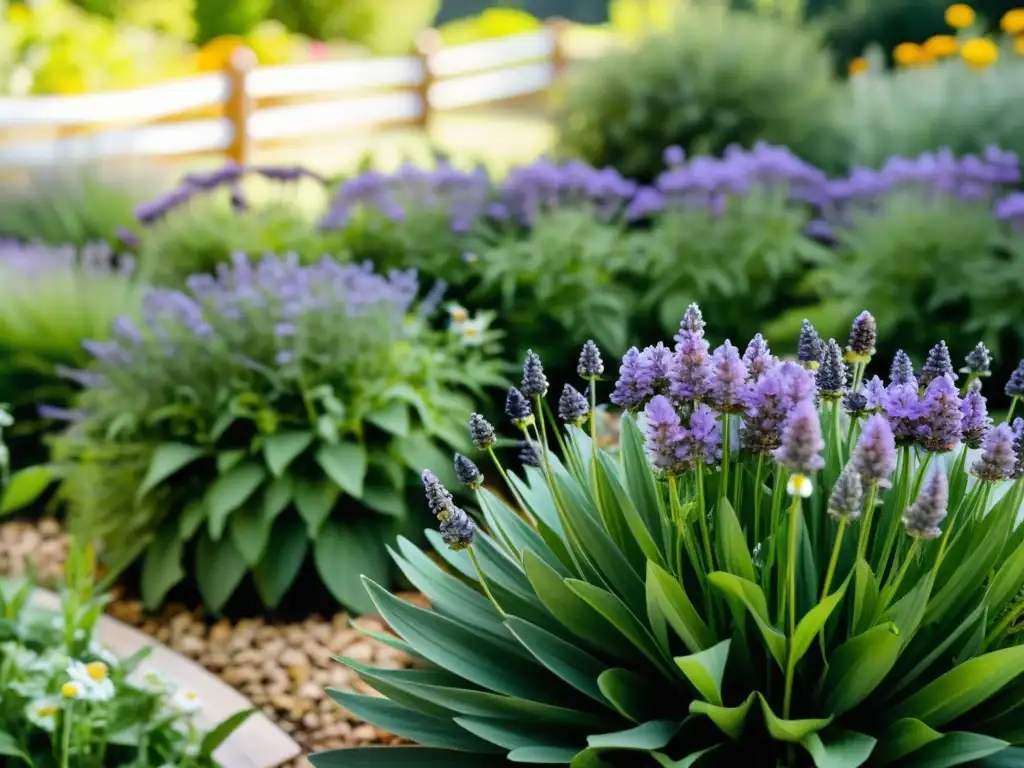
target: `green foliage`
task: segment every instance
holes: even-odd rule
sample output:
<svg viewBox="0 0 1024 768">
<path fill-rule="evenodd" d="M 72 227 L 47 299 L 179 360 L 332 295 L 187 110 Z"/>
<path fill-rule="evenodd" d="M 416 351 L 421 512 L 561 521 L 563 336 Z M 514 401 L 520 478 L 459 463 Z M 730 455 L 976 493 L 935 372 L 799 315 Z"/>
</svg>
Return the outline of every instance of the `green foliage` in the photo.
<svg viewBox="0 0 1024 768">
<path fill-rule="evenodd" d="M 558 127 L 561 150 L 599 167 L 611 165 L 630 178 L 649 182 L 663 169 L 661 154 L 666 146 L 679 145 L 691 154 L 720 154 L 729 144 L 753 145 L 757 140 L 786 145 L 802 158 L 827 168 L 841 153 L 840 133 L 829 120 L 837 94 L 828 57 L 814 32 L 797 29 L 782 21 L 708 7 L 691 7 L 682 12 L 676 29 L 670 34 L 652 37 L 634 50 L 612 54 L 580 67 L 579 73 L 566 87 Z"/>
<path fill-rule="evenodd" d="M 114 342 L 97 348 L 91 371 L 103 376 L 78 402 L 86 416 L 58 447 L 68 465 L 62 492 L 70 504 L 72 527 L 83 536 L 103 541 L 114 574 L 141 558 L 141 592 L 146 606 L 156 607 L 187 574 L 192 574 L 209 609 L 220 613 L 248 574 L 259 597 L 268 608 L 279 605 L 309 558 L 332 595 L 352 610 L 369 608 L 357 576 L 368 572 L 387 582 L 389 571 L 383 542 L 401 528 L 407 515 L 409 470 L 444 459 L 446 447 L 465 448 L 461 428 L 474 405 L 467 394 L 503 382 L 494 359 L 494 334 L 486 331 L 487 318 L 479 318 L 474 346 L 455 330 L 434 331 L 419 312 L 430 313 L 429 304 L 408 315 L 417 287 L 414 274 L 396 273 L 385 279 L 364 267 L 344 266 L 329 259 L 305 268 L 295 260 L 269 256 L 254 265 L 239 256 L 214 279 L 202 274 L 188 281 L 190 293 L 156 292 L 148 300 L 142 330 L 121 326 Z"/>
<path fill-rule="evenodd" d="M 253 30 L 258 24 L 269 16 L 273 0 L 234 0 L 230 3 L 225 3 L 221 0 L 195 0 L 195 22 L 196 26 L 195 43 L 203 45 L 213 39 L 224 35 L 244 36 Z"/>
<path fill-rule="evenodd" d="M 324 40 L 341 38 L 367 46 L 374 53 L 385 55 L 407 54 L 412 50 L 415 37 L 421 31 L 431 26 L 441 4 L 440 0 L 346 0 L 342 3 L 335 0 L 272 0 L 271 15 L 285 24 L 291 29 L 314 38 Z"/>
<path fill-rule="evenodd" d="M 100 768 L 120 768 L 127 765 L 154 768 L 172 764 L 211 768 L 219 765 L 211 755 L 255 710 L 241 711 L 206 733 L 193 717 L 201 702 L 163 677 L 158 670 L 145 668 L 149 648 L 126 659 L 118 659 L 100 645 L 95 633 L 107 599 L 95 591 L 92 552 L 73 545 L 68 559 L 60 609 L 56 616 L 32 606 L 32 582 L 0 584 L 0 661 L 5 671 L 0 684 L 0 752 L 6 765 L 52 766 L 91 765 Z"/>
<path fill-rule="evenodd" d="M 850 144 L 849 164 L 879 167 L 892 155 L 911 156 L 945 147 L 957 154 L 980 153 L 991 144 L 1024 155 L 1024 58 L 1017 55 L 1007 46 L 1003 47 L 999 62 L 981 71 L 972 70 L 958 59 L 947 60 L 925 68 L 911 68 L 894 71 L 871 71 L 853 78 L 846 87 L 847 93 L 837 114 L 838 123 L 847 127 Z"/>
<path fill-rule="evenodd" d="M 980 766 L 1014 765 L 1024 757 L 1021 717 L 1024 652 L 1019 591 L 1024 582 L 1024 528 L 1018 524 L 1024 481 L 981 481 L 968 476 L 966 447 L 951 460 L 906 446 L 886 472 L 886 488 L 869 483 L 845 526 L 825 512 L 833 486 L 859 437 L 861 421 L 852 423 L 827 400 L 816 410 L 811 373 L 790 362 L 787 376 L 811 381 L 808 429 L 824 431 L 823 468 L 803 482 L 771 457 L 729 446 L 730 428 L 744 417 L 719 415 L 727 459 L 682 457 L 668 470 L 652 470 L 663 430 L 625 415 L 617 454 L 595 449 L 589 435 L 574 427 L 566 432 L 567 451 L 512 481 L 516 508 L 485 489 L 478 491 L 480 530 L 449 548 L 437 533 L 428 534 L 442 565 L 400 539 L 392 558 L 431 601 L 431 610 L 411 606 L 364 577 L 373 604 L 422 667 L 399 671 L 370 667 L 352 658 L 340 660 L 385 698 L 330 692 L 348 710 L 417 743 L 418 747 L 344 749 L 311 756 L 314 766 L 476 766 L 485 760 L 610 768 L 617 766 L 723 766 L 850 768 L 869 765 Z M 906 535 L 920 513 L 907 507 L 925 482 L 932 488 L 932 472 L 948 475 L 949 497 L 939 500 L 947 516 L 935 541 Z M 687 422 L 695 405 L 662 399 L 664 408 Z M 449 521 L 461 513 L 450 504 L 439 516 Z"/>
</svg>

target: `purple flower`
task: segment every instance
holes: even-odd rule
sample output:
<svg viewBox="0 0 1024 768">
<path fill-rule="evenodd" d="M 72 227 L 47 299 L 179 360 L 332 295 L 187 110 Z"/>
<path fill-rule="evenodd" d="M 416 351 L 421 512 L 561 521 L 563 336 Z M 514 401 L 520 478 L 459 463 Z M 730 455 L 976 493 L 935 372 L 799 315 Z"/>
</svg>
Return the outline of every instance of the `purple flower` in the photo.
<svg viewBox="0 0 1024 768">
<path fill-rule="evenodd" d="M 124 246 L 133 250 L 138 249 L 140 245 L 140 239 L 136 233 L 125 227 L 119 227 L 116 231 L 115 235 L 117 238 Z"/>
<path fill-rule="evenodd" d="M 685 433 L 679 457 L 689 464 L 695 464 L 701 461 L 707 464 L 712 464 L 720 460 L 722 455 L 721 447 L 722 443 L 721 427 L 718 421 L 716 413 L 706 405 L 702 403 L 696 406 L 690 417 L 689 426 Z"/>
<path fill-rule="evenodd" d="M 460 508 L 453 506 L 448 517 L 441 522 L 439 529 L 443 540 L 451 550 L 458 551 L 468 548 L 474 540 L 476 527 L 471 518 Z"/>
<path fill-rule="evenodd" d="M 531 406 L 526 398 L 521 391 L 514 387 L 510 387 L 507 396 L 505 410 L 506 414 L 515 426 L 525 430 L 526 427 L 533 423 L 534 419 Z"/>
<path fill-rule="evenodd" d="M 780 447 L 774 451 L 773 456 L 781 464 L 795 473 L 802 475 L 810 475 L 824 467 L 824 461 L 820 454 L 824 448 L 818 412 L 812 402 L 803 400 L 788 414 L 782 433 Z"/>
<path fill-rule="evenodd" d="M 711 400 L 717 410 L 723 413 L 734 413 L 743 410 L 742 398 L 746 385 L 748 370 L 740 356 L 739 350 L 728 339 L 714 351 L 711 360 L 712 373 L 711 386 Z"/>
<path fill-rule="evenodd" d="M 882 408 L 883 399 L 885 394 L 885 385 L 879 377 L 876 375 L 863 384 L 862 390 L 866 399 L 866 406 L 868 410 L 878 410 Z"/>
<path fill-rule="evenodd" d="M 962 423 L 961 402 L 955 385 L 949 376 L 944 375 L 932 380 L 927 387 L 920 405 L 919 433 L 922 444 L 926 450 L 936 452 L 947 452 L 953 450 L 962 438 Z"/>
<path fill-rule="evenodd" d="M 454 469 L 456 477 L 460 483 L 472 489 L 477 489 L 482 485 L 484 478 L 476 464 L 470 459 L 459 453 L 454 453 Z"/>
<path fill-rule="evenodd" d="M 712 383 L 712 368 L 708 343 L 703 337 L 703 332 L 691 331 L 686 328 L 688 320 L 684 319 L 683 326 L 675 337 L 677 342 L 670 372 L 670 392 L 672 396 L 681 400 L 699 400 L 709 393 Z M 696 327 L 698 323 L 691 321 Z"/>
<path fill-rule="evenodd" d="M 818 391 L 822 398 L 828 400 L 834 400 L 840 397 L 846 385 L 847 373 L 847 368 L 843 358 L 842 350 L 834 339 L 830 339 L 827 344 L 816 375 L 816 382 Z"/>
<path fill-rule="evenodd" d="M 656 345 L 646 347 L 641 354 L 643 363 L 648 369 L 655 391 L 662 391 L 667 385 L 669 374 L 672 364 L 672 351 L 661 342 Z"/>
<path fill-rule="evenodd" d="M 821 363 L 825 350 L 825 346 L 817 331 L 809 320 L 804 319 L 800 331 L 797 356 L 799 361 L 809 367 L 814 368 Z"/>
<path fill-rule="evenodd" d="M 588 340 L 582 347 L 578 362 L 577 371 L 578 375 L 582 378 L 590 380 L 596 379 L 602 375 L 604 371 L 604 367 L 600 352 L 596 344 L 593 340 Z"/>
<path fill-rule="evenodd" d="M 771 353 L 766 341 L 759 332 L 749 342 L 743 355 L 743 362 L 747 365 L 748 378 L 753 381 L 757 381 L 766 372 L 778 364 L 778 360 Z"/>
<path fill-rule="evenodd" d="M 855 362 L 866 362 L 874 355 L 877 336 L 877 331 L 875 319 L 868 311 L 862 311 L 853 322 L 847 348 Z"/>
<path fill-rule="evenodd" d="M 644 430 L 646 451 L 653 466 L 659 469 L 674 470 L 680 465 L 680 459 L 677 453 L 681 447 L 685 434 L 680 417 L 668 399 L 661 395 L 655 395 L 644 409 L 645 421 Z"/>
<path fill-rule="evenodd" d="M 904 385 L 905 384 L 913 384 L 917 389 L 917 381 L 915 377 L 912 363 L 908 355 L 902 350 L 898 350 L 893 359 L 890 372 L 890 384 Z"/>
<path fill-rule="evenodd" d="M 982 455 L 976 460 L 971 469 L 972 474 L 984 481 L 993 482 L 1009 478 L 1013 475 L 1016 463 L 1016 456 L 1014 448 L 1016 436 L 1009 425 L 1003 423 L 992 428 L 984 438 Z"/>
<path fill-rule="evenodd" d="M 436 475 L 429 470 L 422 470 L 421 477 L 430 510 L 439 520 L 446 520 L 454 505 L 452 496 Z"/>
<path fill-rule="evenodd" d="M 565 384 L 558 403 L 558 416 L 565 423 L 579 426 L 587 419 L 590 409 L 587 399 L 577 390 L 569 384 Z"/>
<path fill-rule="evenodd" d="M 549 384 L 544 372 L 541 360 L 532 350 L 528 350 L 525 357 L 521 386 L 522 393 L 528 397 L 544 397 L 548 392 Z"/>
<path fill-rule="evenodd" d="M 1024 418 L 1017 417 L 1013 423 L 1013 429 L 1015 437 L 1014 441 L 1015 463 L 1012 476 L 1014 480 L 1024 477 Z"/>
<path fill-rule="evenodd" d="M 624 356 L 619 371 L 619 377 L 610 398 L 611 402 L 620 407 L 629 410 L 637 408 L 654 394 L 653 379 L 649 365 L 636 347 L 632 347 Z"/>
<path fill-rule="evenodd" d="M 947 375 L 954 383 L 958 378 L 954 371 L 949 349 L 943 340 L 932 347 L 921 370 L 920 382 L 922 386 L 926 386 L 936 379 Z"/>
<path fill-rule="evenodd" d="M 898 446 L 907 445 L 916 441 L 919 435 L 918 430 L 918 422 L 922 414 L 922 408 L 918 395 L 918 389 L 916 383 L 892 383 L 886 390 L 882 400 L 882 407 L 891 427 Z"/>
<path fill-rule="evenodd" d="M 704 336 L 706 324 L 698 304 L 692 302 L 688 307 L 681 322 L 680 329 L 680 333 L 685 332 L 703 337 Z M 681 341 L 678 335 L 674 338 L 677 342 Z"/>
<path fill-rule="evenodd" d="M 680 166 L 684 164 L 686 155 L 683 149 L 680 146 L 674 145 L 665 149 L 663 155 L 663 161 L 668 166 Z"/>
<path fill-rule="evenodd" d="M 986 401 L 979 390 L 971 388 L 967 392 L 962 400 L 960 408 L 962 415 L 962 442 L 970 448 L 978 448 L 993 422 L 987 415 Z"/>
<path fill-rule="evenodd" d="M 1007 396 L 1015 398 L 1024 396 L 1024 359 L 1022 359 L 1006 384 L 1004 391 Z"/>
<path fill-rule="evenodd" d="M 851 464 L 857 471 L 861 479 L 867 484 L 875 483 L 881 488 L 889 488 L 889 477 L 896 468 L 897 460 L 896 442 L 888 420 L 881 414 L 873 414 L 865 423 L 860 438 L 851 458 Z"/>
<path fill-rule="evenodd" d="M 972 374 L 979 377 L 986 377 L 991 375 L 991 365 L 992 359 L 991 354 L 986 346 L 983 342 L 979 342 L 976 346 L 965 358 L 965 366 L 961 368 L 961 372 L 969 375 Z"/>
<path fill-rule="evenodd" d="M 469 429 L 471 440 L 476 448 L 480 450 L 486 450 L 492 447 L 496 441 L 495 431 L 492 425 L 481 415 L 477 413 L 473 413 L 470 418 L 469 423 Z"/>
<path fill-rule="evenodd" d="M 855 392 L 851 390 L 844 395 L 842 401 L 843 408 L 853 419 L 857 419 L 863 415 L 868 409 L 868 402 L 867 397 L 864 393 L 864 389 L 862 386 L 859 391 Z"/>
<path fill-rule="evenodd" d="M 779 368 L 769 371 L 756 381 L 751 382 L 744 396 L 746 407 L 740 433 L 743 448 L 752 452 L 763 455 L 769 454 L 779 446 L 782 428 L 789 409 L 786 393 L 786 382 Z"/>
<path fill-rule="evenodd" d="M 862 505 L 863 490 L 861 477 L 853 466 L 847 465 L 838 477 L 830 495 L 827 507 L 828 514 L 837 520 L 843 519 L 854 521 L 860 518 Z"/>
<path fill-rule="evenodd" d="M 938 526 L 947 515 L 948 483 L 944 471 L 938 467 L 927 479 L 916 500 L 907 508 L 902 519 L 907 533 L 915 538 L 932 539 L 941 536 L 941 530 Z"/>
<path fill-rule="evenodd" d="M 787 411 L 791 410 L 801 403 L 807 401 L 813 404 L 816 396 L 816 387 L 815 376 L 813 372 L 792 361 L 785 361 L 777 369 L 780 375 L 783 385 L 784 400 L 786 404 Z"/>
</svg>

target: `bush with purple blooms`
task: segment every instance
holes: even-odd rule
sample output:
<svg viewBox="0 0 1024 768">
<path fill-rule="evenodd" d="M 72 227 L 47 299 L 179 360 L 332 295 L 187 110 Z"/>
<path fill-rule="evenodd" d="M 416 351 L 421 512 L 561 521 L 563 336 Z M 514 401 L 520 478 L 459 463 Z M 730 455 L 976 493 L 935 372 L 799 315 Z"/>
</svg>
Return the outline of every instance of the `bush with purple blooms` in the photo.
<svg viewBox="0 0 1024 768">
<path fill-rule="evenodd" d="M 387 582 L 390 573 L 384 543 L 406 519 L 408 471 L 445 456 L 440 446 L 462 448 L 466 442 L 459 427 L 473 407 L 469 394 L 501 383 L 495 335 L 479 317 L 472 339 L 453 330 L 436 332 L 427 321 L 442 297 L 436 289 L 418 303 L 419 283 L 414 271 L 374 272 L 370 265 L 343 265 L 329 258 L 305 267 L 294 256 L 253 260 L 239 255 L 212 274 L 191 277 L 185 290 L 154 289 L 145 296 L 141 324 L 119 317 L 111 340 L 86 342 L 93 361 L 75 376 L 86 385 L 59 445 L 71 526 L 89 540 L 101 540 L 113 574 L 139 559 L 141 592 L 146 606 L 155 607 L 186 576 L 193 577 L 208 608 L 219 613 L 249 574 L 258 597 L 268 607 L 278 606 L 309 558 L 330 593 L 351 610 L 370 607 L 358 579 L 364 573 Z"/>
<path fill-rule="evenodd" d="M 331 691 L 345 709 L 418 744 L 409 747 L 361 748 L 311 756 L 314 766 L 478 766 L 486 760 L 602 768 L 747 765 L 757 768 L 824 768 L 895 765 L 1000 767 L 1024 762 L 1024 524 L 1024 420 L 995 424 L 986 412 L 988 354 L 979 348 L 959 375 L 944 343 L 935 344 L 918 371 L 902 353 L 888 372 L 875 361 L 877 327 L 870 313 L 858 314 L 847 337 L 825 341 L 806 323 L 795 361 L 779 359 L 759 335 L 742 351 L 725 339 L 713 350 L 700 309 L 689 307 L 671 346 L 659 344 L 626 354 L 613 389 L 601 381 L 603 367 L 590 344 L 578 367 L 590 398 L 559 397 L 560 428 L 554 421 L 548 381 L 538 358 L 528 357 L 521 387 L 510 391 L 506 407 L 512 431 L 539 445 L 537 465 L 516 476 L 494 460 L 495 429 L 474 416 L 469 431 L 485 462 L 511 483 L 507 500 L 488 490 L 489 477 L 464 456 L 458 459 L 459 475 L 476 492 L 476 508 L 462 508 L 430 470 L 423 473 L 429 509 L 441 524 L 429 537 L 443 566 L 400 539 L 392 557 L 431 602 L 430 610 L 403 602 L 370 577 L 363 580 L 380 614 L 422 666 L 396 671 L 340 659 L 383 697 Z M 625 411 L 618 451 L 599 449 L 593 416 L 598 388 Z M 1024 395 L 1024 371 L 1006 386 Z"/>
</svg>

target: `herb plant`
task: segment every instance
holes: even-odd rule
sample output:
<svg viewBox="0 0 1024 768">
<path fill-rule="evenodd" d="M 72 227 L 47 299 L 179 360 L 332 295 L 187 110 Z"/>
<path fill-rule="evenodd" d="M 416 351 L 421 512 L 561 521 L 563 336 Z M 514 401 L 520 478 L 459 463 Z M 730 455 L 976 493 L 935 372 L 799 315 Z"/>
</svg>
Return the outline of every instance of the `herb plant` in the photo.
<svg viewBox="0 0 1024 768">
<path fill-rule="evenodd" d="M 366 577 L 374 604 L 398 637 L 387 640 L 424 662 L 411 670 L 380 669 L 341 659 L 385 698 L 331 691 L 344 708 L 420 746 L 354 749 L 311 756 L 315 766 L 478 766 L 485 760 L 577 766 L 884 766 L 1011 766 L 1024 760 L 1022 717 L 1024 582 L 1024 421 L 993 424 L 982 391 L 990 360 L 979 351 L 959 375 L 940 342 L 918 372 L 901 352 L 886 383 L 870 372 L 877 330 L 871 314 L 858 315 L 846 344 L 822 340 L 809 322 L 804 325 L 795 361 L 780 361 L 759 335 L 742 352 L 727 340 L 711 352 L 700 310 L 689 307 L 671 348 L 661 344 L 627 353 L 609 400 L 626 410 L 618 454 L 597 448 L 593 407 L 603 367 L 592 344 L 585 347 L 578 366 L 591 397 L 563 389 L 556 409 L 567 428 L 558 432 L 550 416 L 548 383 L 538 360 L 528 359 L 521 388 L 510 390 L 505 409 L 514 427 L 540 445 L 540 467 L 511 478 L 507 502 L 483 485 L 483 473 L 459 459 L 459 477 L 476 491 L 480 514 L 470 518 L 432 472 L 423 473 L 429 507 L 441 524 L 430 538 L 445 568 L 402 539 L 393 559 L 431 601 L 431 610 L 408 605 Z M 475 417 L 470 428 L 476 446 L 490 455 L 496 431 Z M 1024 394 L 1022 373 L 1012 391 Z"/>
<path fill-rule="evenodd" d="M 489 319 L 456 312 L 449 329 L 435 331 L 428 321 L 441 297 L 436 289 L 417 305 L 418 281 L 413 271 L 376 275 L 370 266 L 342 265 L 329 258 L 305 267 L 294 256 L 251 261 L 240 255 L 216 274 L 190 277 L 186 291 L 153 290 L 145 298 L 141 325 L 119 319 L 112 341 L 87 345 L 94 359 L 84 373 L 90 383 L 77 405 L 80 413 L 61 442 L 61 457 L 67 464 L 64 492 L 70 505 L 72 526 L 90 539 L 102 540 L 115 574 L 140 557 L 143 602 L 154 607 L 191 571 L 209 609 L 220 612 L 248 572 L 264 605 L 278 606 L 309 555 L 330 592 L 350 609 L 369 606 L 357 579 L 362 572 L 389 579 L 384 540 L 406 516 L 407 467 L 418 467 L 444 455 L 439 444 L 460 448 L 465 441 L 458 427 L 473 406 L 468 394 L 501 382 Z"/>
</svg>

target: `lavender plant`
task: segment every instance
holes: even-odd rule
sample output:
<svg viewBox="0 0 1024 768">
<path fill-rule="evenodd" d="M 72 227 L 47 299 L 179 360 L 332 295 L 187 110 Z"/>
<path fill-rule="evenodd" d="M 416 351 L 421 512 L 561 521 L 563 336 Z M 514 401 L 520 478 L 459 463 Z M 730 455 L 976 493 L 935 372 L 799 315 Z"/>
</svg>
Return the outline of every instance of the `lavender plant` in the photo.
<svg viewBox="0 0 1024 768">
<path fill-rule="evenodd" d="M 141 557 L 141 590 L 146 605 L 155 606 L 190 572 L 210 610 L 221 611 L 248 572 L 263 603 L 277 607 L 309 555 L 328 590 L 347 607 L 364 610 L 369 604 L 358 582 L 361 572 L 388 580 L 385 538 L 406 516 L 406 468 L 436 462 L 442 444 L 466 451 L 468 443 L 456 426 L 470 414 L 470 393 L 503 381 L 493 360 L 495 334 L 487 329 L 488 318 L 463 318 L 472 335 L 459 324 L 439 333 L 426 322 L 440 298 L 436 291 L 417 304 L 418 280 L 413 271 L 376 275 L 370 266 L 343 265 L 329 258 L 305 267 L 294 256 L 251 261 L 241 253 L 215 275 L 193 275 L 185 291 L 153 290 L 145 297 L 141 324 L 119 318 L 111 341 L 86 343 L 93 362 L 77 376 L 88 385 L 77 404 L 78 413 L 59 447 L 68 466 L 63 489 L 71 507 L 71 524 L 85 536 L 103 541 L 114 573 Z"/>
<path fill-rule="evenodd" d="M 423 473 L 429 504 L 442 529 L 429 535 L 443 567 L 402 539 L 392 553 L 396 563 L 431 601 L 431 610 L 412 606 L 364 577 L 375 606 L 398 636 L 388 641 L 424 662 L 410 670 L 388 670 L 340 659 L 384 697 L 331 691 L 344 708 L 419 745 L 313 754 L 314 766 L 478 766 L 485 760 L 579 766 L 849 766 L 1010 766 L 1024 760 L 1021 693 L 1024 680 L 1024 527 L 1019 523 L 1024 495 L 1023 421 L 993 425 L 966 405 L 947 370 L 922 385 L 900 364 L 889 386 L 873 375 L 874 318 L 858 315 L 848 345 L 856 352 L 847 363 L 831 340 L 818 361 L 779 361 L 759 336 L 742 353 L 726 339 L 712 351 L 701 312 L 689 307 L 671 350 L 660 344 L 626 354 L 611 399 L 626 410 L 617 452 L 598 448 L 593 419 L 581 429 L 575 408 L 565 430 L 544 432 L 552 406 L 539 393 L 530 405 L 520 392 L 509 397 L 512 424 L 540 447 L 538 465 L 518 475 L 493 462 L 510 487 L 504 500 L 472 473 L 479 513 L 461 508 L 432 473 Z M 495 432 L 472 423 L 477 447 L 490 448 Z M 963 442 L 967 428 L 981 434 L 979 450 Z"/>
</svg>

